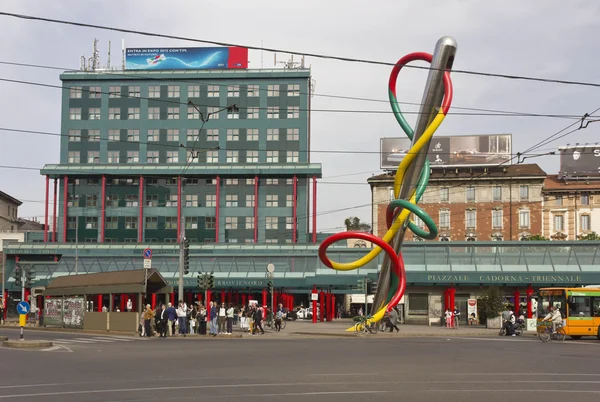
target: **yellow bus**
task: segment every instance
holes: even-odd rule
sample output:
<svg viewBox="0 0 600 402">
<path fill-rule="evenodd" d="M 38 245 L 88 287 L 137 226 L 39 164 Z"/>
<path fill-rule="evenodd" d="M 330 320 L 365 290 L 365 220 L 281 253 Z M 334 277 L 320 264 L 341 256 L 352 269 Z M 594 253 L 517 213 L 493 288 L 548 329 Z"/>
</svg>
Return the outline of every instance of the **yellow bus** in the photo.
<svg viewBox="0 0 600 402">
<path fill-rule="evenodd" d="M 538 325 L 543 325 L 539 323 L 547 314 L 551 306 L 559 309 L 562 315 L 563 319 L 565 333 L 574 339 L 579 339 L 585 336 L 595 336 L 600 340 L 600 287 L 583 287 L 579 288 L 544 288 L 539 290 L 539 296 L 537 310 Z"/>
</svg>

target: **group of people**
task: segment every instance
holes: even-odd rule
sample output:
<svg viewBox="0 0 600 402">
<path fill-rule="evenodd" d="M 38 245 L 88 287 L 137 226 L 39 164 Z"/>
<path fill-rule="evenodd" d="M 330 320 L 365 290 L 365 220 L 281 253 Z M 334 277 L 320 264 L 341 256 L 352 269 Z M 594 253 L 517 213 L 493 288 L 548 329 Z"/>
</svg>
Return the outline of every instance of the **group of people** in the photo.
<svg viewBox="0 0 600 402">
<path fill-rule="evenodd" d="M 455 306 L 454 305 L 454 309 L 447 308 L 444 314 L 446 324 L 446 328 L 453 329 L 451 328 L 457 329 L 459 328 L 460 310 Z"/>
</svg>

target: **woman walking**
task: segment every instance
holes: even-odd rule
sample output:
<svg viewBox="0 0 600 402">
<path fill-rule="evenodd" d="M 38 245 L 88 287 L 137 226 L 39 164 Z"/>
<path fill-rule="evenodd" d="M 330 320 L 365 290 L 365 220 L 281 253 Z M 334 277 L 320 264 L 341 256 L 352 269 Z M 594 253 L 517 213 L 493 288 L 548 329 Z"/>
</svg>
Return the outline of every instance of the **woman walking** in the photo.
<svg viewBox="0 0 600 402">
<path fill-rule="evenodd" d="M 228 308 L 226 312 L 227 334 L 231 336 L 233 329 L 233 325 L 234 309 L 232 304 L 230 303 Z"/>
</svg>

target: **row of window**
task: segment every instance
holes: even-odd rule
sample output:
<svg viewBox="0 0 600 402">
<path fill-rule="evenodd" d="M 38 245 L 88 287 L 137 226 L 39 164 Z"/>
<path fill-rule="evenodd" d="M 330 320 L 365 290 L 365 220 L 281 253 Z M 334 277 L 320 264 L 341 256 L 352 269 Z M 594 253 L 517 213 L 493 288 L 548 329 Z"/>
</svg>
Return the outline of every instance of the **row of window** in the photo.
<svg viewBox="0 0 600 402">
<path fill-rule="evenodd" d="M 210 98 L 218 98 L 220 95 L 220 89 L 221 85 L 188 85 L 187 90 L 188 98 L 197 98 L 204 94 Z M 108 92 L 109 98 L 119 98 L 126 94 L 125 97 L 136 98 L 141 98 L 141 90 L 140 86 L 110 86 Z M 267 87 L 267 97 L 279 97 L 282 92 L 287 93 L 287 97 L 296 97 L 300 96 L 300 84 L 288 84 L 286 89 L 282 90 L 281 85 L 277 84 L 269 84 Z M 260 88 L 258 84 L 250 84 L 245 88 L 238 85 L 227 85 L 227 98 L 239 97 L 241 90 L 248 97 L 258 97 Z M 100 86 L 94 86 L 86 88 L 80 87 L 71 87 L 69 93 L 70 99 L 81 99 L 83 93 L 88 93 L 88 98 L 93 99 L 100 99 L 102 96 L 102 91 Z M 179 98 L 181 95 L 181 87 L 177 85 L 165 85 L 167 97 L 172 98 Z M 161 85 L 148 86 L 147 98 L 160 98 L 161 94 Z"/>
<path fill-rule="evenodd" d="M 587 231 L 591 230 L 591 216 L 586 214 L 584 215 L 580 215 L 579 220 L 579 231 Z M 561 231 L 565 230 L 564 222 L 565 220 L 564 215 L 560 214 L 561 215 L 553 215 L 553 227 L 554 231 Z"/>
<path fill-rule="evenodd" d="M 226 186 L 235 186 L 240 185 L 255 186 L 255 179 L 253 178 L 240 179 L 236 178 L 227 178 L 221 180 L 222 184 Z M 107 180 L 107 185 L 139 186 L 139 179 L 135 178 L 115 178 Z M 178 185 L 178 177 L 174 177 L 170 178 L 164 179 L 145 178 L 145 184 L 150 185 L 156 185 L 160 184 L 171 185 Z M 206 185 L 216 185 L 217 183 L 216 179 L 205 179 L 183 178 L 185 185 L 198 185 L 203 180 Z M 264 185 L 279 185 L 279 178 L 260 178 L 260 183 Z M 92 186 L 96 186 L 100 184 L 100 178 L 89 178 L 85 180 L 85 184 Z M 79 186 L 82 182 L 78 179 L 71 179 L 68 184 Z M 289 186 L 293 185 L 293 178 L 285 178 L 285 184 Z M 282 179 L 282 185 L 284 179 Z"/>
<path fill-rule="evenodd" d="M 116 163 L 138 163 L 143 162 L 157 164 L 159 163 L 159 151 L 146 151 L 146 161 L 140 161 L 140 151 L 127 151 L 126 161 L 121 162 L 120 151 L 107 151 L 107 158 L 105 162 L 100 160 L 100 151 L 87 151 L 87 158 L 83 163 L 81 160 L 81 151 L 68 151 L 68 163 L 73 164 L 87 163 L 92 164 L 107 163 L 111 164 Z M 225 163 L 259 163 L 259 150 L 249 150 L 245 151 L 245 161 L 240 156 L 240 151 L 236 150 L 210 150 L 202 153 L 206 156 L 206 164 L 215 164 L 219 163 L 219 152 L 225 152 Z M 299 151 L 277 151 L 266 151 L 265 163 L 280 163 L 280 153 L 285 152 L 285 163 L 299 163 Z M 179 150 L 175 151 L 166 151 L 166 163 L 180 163 Z M 195 151 L 188 150 L 186 159 L 187 163 L 200 162 L 199 153 Z"/>
<path fill-rule="evenodd" d="M 178 194 L 165 194 L 165 203 L 159 203 L 159 194 L 146 194 L 144 205 L 147 207 L 176 207 L 178 203 Z M 195 194 L 189 194 L 185 196 L 185 207 L 216 207 L 217 203 L 217 198 L 215 194 L 206 194 L 204 206 L 199 201 L 199 195 Z M 235 194 L 227 194 L 225 197 L 225 207 L 255 207 L 255 194 L 250 194 L 245 195 L 245 205 L 241 204 L 239 195 Z M 266 207 L 278 207 L 283 206 L 283 200 L 276 194 L 266 194 Z M 139 194 L 127 194 L 124 199 L 126 207 L 135 207 L 139 206 Z M 85 195 L 85 207 L 91 208 L 99 206 L 99 197 L 95 194 Z M 120 207 L 119 202 L 119 195 L 114 194 L 106 196 L 106 207 L 111 208 L 115 208 Z M 68 206 L 80 206 L 79 201 L 79 196 L 71 194 L 68 197 Z M 293 207 L 293 195 L 286 195 L 285 202 L 285 207 Z"/>
<path fill-rule="evenodd" d="M 465 227 L 468 229 L 475 229 L 477 226 L 477 210 L 465 210 Z M 450 215 L 450 211 L 446 210 L 439 210 L 439 228 L 444 229 L 449 229 L 451 226 Z M 503 210 L 492 210 L 492 229 L 499 229 L 503 228 Z M 520 210 L 518 214 L 519 218 L 519 228 L 530 228 L 530 210 Z M 414 218 L 415 223 L 421 228 L 425 227 L 424 222 L 416 216 Z"/>
<path fill-rule="evenodd" d="M 466 202 L 476 202 L 476 186 L 469 186 L 465 188 L 465 196 Z M 501 202 L 503 199 L 503 190 L 502 186 L 492 186 L 492 200 L 494 201 Z M 450 202 L 450 187 L 439 187 L 439 194 L 440 202 Z M 519 200 L 525 201 L 529 200 L 529 185 L 519 185 Z"/>
<path fill-rule="evenodd" d="M 194 129 L 187 129 L 185 137 L 188 143 L 199 141 L 201 137 L 205 139 L 209 142 L 218 142 L 221 131 L 217 128 L 204 130 Z M 266 137 L 267 141 L 278 141 L 285 130 L 286 141 L 299 141 L 299 128 L 293 128 L 282 129 L 276 128 L 268 128 L 266 131 Z M 181 133 L 179 129 L 166 129 L 166 141 L 171 142 L 180 142 Z M 240 140 L 240 129 L 225 129 L 226 141 L 233 142 Z M 257 128 L 248 128 L 246 131 L 246 141 L 252 142 L 259 141 L 260 130 Z M 82 133 L 80 129 L 72 129 L 68 131 L 68 142 L 81 142 L 82 137 Z M 126 136 L 127 142 L 140 142 L 140 130 L 136 129 L 128 129 Z M 147 142 L 160 142 L 160 133 L 159 129 L 149 129 L 147 132 Z M 88 129 L 87 142 L 99 142 L 101 138 L 99 129 Z M 121 141 L 121 129 L 108 129 L 108 141 Z"/>
<path fill-rule="evenodd" d="M 179 242 L 176 238 L 161 238 L 160 240 L 157 238 L 144 238 L 144 243 L 169 243 L 174 244 Z M 104 243 L 138 243 L 138 238 L 125 238 L 121 239 L 115 238 L 105 238 Z M 225 243 L 257 243 L 251 238 L 225 238 Z M 265 244 L 274 244 L 281 243 L 283 239 L 273 238 L 263 240 Z M 215 238 L 203 238 L 199 239 L 205 244 L 212 244 L 216 242 Z M 84 238 L 85 243 L 97 243 L 99 239 L 95 238 Z M 189 239 L 191 243 L 196 243 L 198 239 L 191 236 Z M 285 243 L 289 244 L 293 243 L 291 238 L 285 238 Z M 75 238 L 67 238 L 67 242 L 75 242 Z"/>
<path fill-rule="evenodd" d="M 576 200 L 576 202 L 580 205 L 590 205 L 590 195 L 588 194 L 580 194 Z M 558 195 L 553 197 L 554 199 L 554 205 L 557 206 L 563 206 L 564 204 L 564 196 L 560 195 Z M 573 195 L 570 195 L 566 197 L 569 198 L 574 197 Z"/>
<path fill-rule="evenodd" d="M 233 217 L 229 216 L 225 218 L 225 230 L 250 229 L 255 229 L 255 221 L 254 217 Z M 200 219 L 197 217 L 185 217 L 185 229 L 199 229 L 199 221 L 204 220 L 204 229 L 211 230 L 216 229 L 216 217 L 204 217 Z M 268 230 L 279 230 L 279 217 L 271 217 L 267 216 L 265 219 L 265 228 Z M 119 217 L 105 217 L 105 230 L 114 230 L 119 229 Z M 138 217 L 125 217 L 124 228 L 127 230 L 133 230 L 138 229 Z M 159 217 L 145 217 L 145 229 L 152 230 L 158 229 Z M 85 217 L 85 228 L 93 230 L 99 228 L 99 217 Z M 177 230 L 177 217 L 165 217 L 165 229 Z M 69 216 L 67 222 L 67 229 L 77 229 L 77 217 Z M 293 217 L 286 217 L 285 230 L 293 230 Z"/>
</svg>

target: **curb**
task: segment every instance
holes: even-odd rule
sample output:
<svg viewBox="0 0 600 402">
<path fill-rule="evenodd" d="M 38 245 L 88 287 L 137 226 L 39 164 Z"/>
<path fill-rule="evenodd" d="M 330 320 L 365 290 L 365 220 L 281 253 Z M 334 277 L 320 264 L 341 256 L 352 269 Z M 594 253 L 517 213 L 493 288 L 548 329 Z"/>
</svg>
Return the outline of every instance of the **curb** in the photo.
<svg viewBox="0 0 600 402">
<path fill-rule="evenodd" d="M 91 334 L 104 335 L 127 336 L 131 336 L 133 337 L 138 336 L 138 332 L 116 331 L 112 331 L 73 329 L 69 328 L 57 327 L 29 327 L 27 326 L 23 329 L 27 331 L 52 332 L 60 333 Z M 2 329 L 18 330 L 21 328 L 17 326 L 4 325 L 0 325 L 1 330 Z"/>
<path fill-rule="evenodd" d="M 3 344 L 4 347 L 18 349 L 31 349 L 48 348 L 53 346 L 52 342 L 46 341 L 4 341 Z"/>
<path fill-rule="evenodd" d="M 8 337 L 4 336 L 0 336 L 0 340 L 1 342 L 8 341 Z"/>
</svg>

